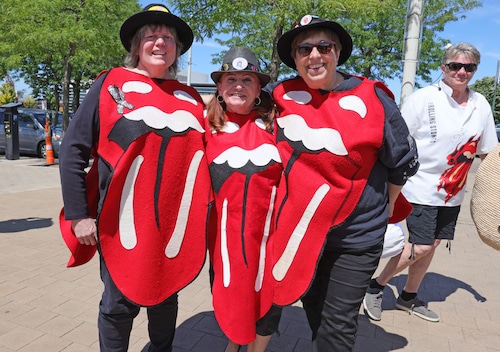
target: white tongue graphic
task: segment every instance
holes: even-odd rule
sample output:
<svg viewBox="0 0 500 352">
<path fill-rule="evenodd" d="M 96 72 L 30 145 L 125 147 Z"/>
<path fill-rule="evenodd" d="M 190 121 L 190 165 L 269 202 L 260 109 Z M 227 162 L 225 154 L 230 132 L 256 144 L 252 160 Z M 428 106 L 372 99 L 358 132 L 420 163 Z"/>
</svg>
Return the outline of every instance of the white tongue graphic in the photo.
<svg viewBox="0 0 500 352">
<path fill-rule="evenodd" d="M 277 281 L 282 281 L 286 275 L 290 267 L 307 230 L 310 222 L 321 202 L 328 192 L 331 187 L 326 184 L 322 184 L 317 190 L 307 206 L 291 236 L 283 253 L 273 268 L 273 275 Z"/>
</svg>

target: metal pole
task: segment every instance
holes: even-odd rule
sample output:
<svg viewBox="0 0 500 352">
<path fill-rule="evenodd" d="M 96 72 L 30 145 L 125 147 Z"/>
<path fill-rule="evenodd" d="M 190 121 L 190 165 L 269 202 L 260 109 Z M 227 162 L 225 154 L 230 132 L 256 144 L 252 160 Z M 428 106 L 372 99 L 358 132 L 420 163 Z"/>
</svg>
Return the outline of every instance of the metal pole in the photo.
<svg viewBox="0 0 500 352">
<path fill-rule="evenodd" d="M 403 64 L 403 77 L 400 104 L 401 105 L 407 96 L 413 93 L 415 84 L 415 79 L 417 68 L 419 54 L 422 17 L 424 2 L 424 0 L 409 0 L 408 4 L 406 26 Z"/>
<path fill-rule="evenodd" d="M 493 99 L 492 108 L 492 112 L 494 117 L 495 117 L 496 103 L 496 95 L 498 83 L 499 78 L 500 66 L 500 60 L 498 60 L 497 65 L 497 70 L 495 78 L 494 87 Z"/>
<path fill-rule="evenodd" d="M 187 80 L 187 85 L 190 86 L 191 86 L 191 76 L 192 58 L 192 47 L 190 47 L 188 51 L 188 63 Z"/>
</svg>

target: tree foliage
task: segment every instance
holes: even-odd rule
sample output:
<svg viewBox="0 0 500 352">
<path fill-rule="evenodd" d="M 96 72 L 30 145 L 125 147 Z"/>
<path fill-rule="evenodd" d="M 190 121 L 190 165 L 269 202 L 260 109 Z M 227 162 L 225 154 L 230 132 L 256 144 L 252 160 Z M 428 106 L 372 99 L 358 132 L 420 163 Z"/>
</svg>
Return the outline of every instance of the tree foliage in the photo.
<svg viewBox="0 0 500 352">
<path fill-rule="evenodd" d="M 5 105 L 3 104 L 11 103 L 16 101 L 16 93 L 14 89 L 11 85 L 7 83 L 3 83 L 0 87 L 0 105 Z"/>
<path fill-rule="evenodd" d="M 226 47 L 241 45 L 249 47 L 258 55 L 261 65 L 271 76 L 274 81 L 293 72 L 282 64 L 276 52 L 276 45 L 280 36 L 305 14 L 313 14 L 337 21 L 343 25 L 353 38 L 354 48 L 352 56 L 344 65 L 343 71 L 364 75 L 369 78 L 383 80 L 402 77 L 402 62 L 408 0 L 281 0 L 267 1 L 261 0 L 233 2 L 232 0 L 173 0 L 168 1 L 178 15 L 185 19 L 192 27 L 198 40 L 215 37 L 220 44 Z M 425 0 L 420 57 L 420 63 L 417 74 L 417 81 L 429 81 L 433 70 L 439 67 L 440 58 L 447 39 L 439 37 L 446 23 L 464 18 L 467 11 L 482 5 L 479 0 Z M 224 52 L 220 52 L 211 62 L 219 63 Z"/>
<path fill-rule="evenodd" d="M 492 107 L 493 113 L 495 120 L 495 124 L 500 123 L 500 97 L 498 93 L 499 92 L 495 92 L 495 77 L 491 77 L 487 76 L 475 81 L 471 86 L 471 88 L 485 96 L 488 101 Z M 500 88 L 497 85 L 497 90 Z"/>
<path fill-rule="evenodd" d="M 23 106 L 26 108 L 36 108 L 37 104 L 34 98 L 30 96 L 28 96 L 24 99 L 23 104 Z"/>
<path fill-rule="evenodd" d="M 13 69 L 31 86 L 37 96 L 55 96 L 56 105 L 62 95 L 65 126 L 68 122 L 68 116 L 70 87 L 79 91 L 81 82 L 87 82 L 94 78 L 99 72 L 110 67 L 122 64 L 126 52 L 123 48 L 119 39 L 119 28 L 127 17 L 141 9 L 136 0 L 39 0 L 30 2 L 28 7 L 26 1 L 16 0 L 1 0 L 0 5 L 0 25 L 2 29 L 2 39 L 0 43 L 0 68 Z"/>
<path fill-rule="evenodd" d="M 282 64 L 275 48 L 280 36 L 305 14 L 314 14 L 340 22 L 352 35 L 354 42 L 353 54 L 342 69 L 347 72 L 360 74 L 373 79 L 386 80 L 401 77 L 406 17 L 408 0 L 263 0 L 244 1 L 219 0 L 165 0 L 170 9 L 189 23 L 199 41 L 214 37 L 224 47 L 243 45 L 252 48 L 259 58 L 261 66 L 275 80 L 295 73 Z M 102 70 L 121 64 L 126 53 L 119 40 L 119 29 L 125 18 L 140 10 L 137 0 L 40 0 L 29 2 L 18 0 L 0 0 L 0 25 L 2 29 L 2 38 L 0 42 L 0 75 L 13 70 L 31 86 L 35 95 L 47 97 L 57 104 L 63 96 L 65 128 L 68 122 L 69 98 L 70 90 L 77 92 L 88 84 Z M 438 68 L 443 48 L 447 40 L 438 36 L 446 24 L 464 17 L 468 11 L 481 5 L 480 0 L 425 0 L 420 57 L 416 81 L 430 81 L 431 72 Z M 222 51 L 211 61 L 218 64 L 223 55 Z"/>
<path fill-rule="evenodd" d="M 276 45 L 279 37 L 299 19 L 297 14 L 321 14 L 325 17 L 336 18 L 340 13 L 349 12 L 361 17 L 365 12 L 375 11 L 381 4 L 380 0 L 324 0 L 316 1 L 294 0 L 278 0 L 270 1 L 260 0 L 235 2 L 231 0 L 182 0 L 178 1 L 167 1 L 175 13 L 187 21 L 193 29 L 197 40 L 202 41 L 207 38 L 215 37 L 217 42 L 225 47 L 240 46 L 246 46 L 255 51 L 260 61 L 261 67 L 270 74 L 273 80 L 277 79 L 279 75 L 289 74 L 293 72 L 282 65 L 276 50 Z M 225 52 L 221 52 L 212 59 L 212 63 L 219 63 Z"/>
</svg>

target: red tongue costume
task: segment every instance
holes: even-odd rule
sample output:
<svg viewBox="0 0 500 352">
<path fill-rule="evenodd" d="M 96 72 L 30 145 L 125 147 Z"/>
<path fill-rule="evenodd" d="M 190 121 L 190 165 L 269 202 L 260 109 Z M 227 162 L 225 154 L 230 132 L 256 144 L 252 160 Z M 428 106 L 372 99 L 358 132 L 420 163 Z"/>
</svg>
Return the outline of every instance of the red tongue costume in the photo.
<svg viewBox="0 0 500 352">
<path fill-rule="evenodd" d="M 272 245 L 272 234 L 274 226 L 272 219 L 276 188 L 282 169 L 273 134 L 264 129 L 262 121 L 256 118 L 256 112 L 243 116 L 226 111 L 227 119 L 225 130 L 214 134 L 207 127 L 207 156 L 215 197 L 215 203 L 211 211 L 209 238 L 210 257 L 215 273 L 212 289 L 214 311 L 219 325 L 229 339 L 240 345 L 248 344 L 256 338 L 256 321 L 268 311 L 272 304 L 273 282 L 271 275 L 272 253 L 267 252 Z"/>
<path fill-rule="evenodd" d="M 100 165 L 106 164 L 111 171 L 112 175 L 98 210 L 97 222 L 100 250 L 113 281 L 121 292 L 132 302 L 142 306 L 153 306 L 159 304 L 191 282 L 198 274 L 204 264 L 206 251 L 206 223 L 210 189 L 209 176 L 204 150 L 203 140 L 200 136 L 203 132 L 203 104 L 196 92 L 174 80 L 167 80 L 160 83 L 147 77 L 118 67 L 107 74 L 100 96 L 100 130 L 101 138 L 97 150 Z M 161 106 L 173 106 L 172 111 L 162 111 L 154 106 L 159 95 L 164 100 L 166 95 L 161 91 L 167 91 L 172 103 L 166 103 Z M 80 265 L 91 258 L 71 258 Z M 123 126 L 117 130 L 129 132 L 117 134 L 114 129 L 118 124 Z M 72 228 L 61 226 L 68 231 Z M 96 179 L 93 186 L 97 187 Z"/>
<path fill-rule="evenodd" d="M 300 299 L 307 290 L 313 278 L 318 260 L 324 245 L 329 230 L 345 221 L 357 204 L 366 184 L 368 177 L 377 158 L 377 151 L 382 144 L 384 123 L 384 111 L 379 100 L 369 98 L 374 96 L 375 82 L 364 80 L 359 86 L 347 91 L 333 92 L 323 92 L 309 88 L 301 78 L 285 81 L 274 89 L 273 96 L 281 114 L 277 121 L 278 129 L 278 147 L 283 163 L 284 171 L 278 192 L 276 205 L 277 215 L 277 230 L 275 234 L 274 250 L 276 263 L 273 268 L 273 276 L 276 280 L 275 297 L 274 303 L 278 305 L 289 305 Z M 323 106 L 312 115 L 313 107 Z M 336 118 L 342 119 L 342 123 L 337 123 Z M 349 134 L 349 139 L 342 138 Z M 326 104 L 330 109 L 323 108 Z"/>
</svg>

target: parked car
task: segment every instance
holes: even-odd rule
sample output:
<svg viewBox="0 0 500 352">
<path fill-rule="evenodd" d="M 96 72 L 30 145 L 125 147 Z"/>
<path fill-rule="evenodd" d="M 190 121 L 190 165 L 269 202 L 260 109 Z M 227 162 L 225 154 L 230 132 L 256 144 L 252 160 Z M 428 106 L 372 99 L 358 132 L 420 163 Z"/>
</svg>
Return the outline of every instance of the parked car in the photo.
<svg viewBox="0 0 500 352">
<path fill-rule="evenodd" d="M 54 111 L 38 109 L 32 109 L 18 108 L 18 115 L 19 141 L 19 154 L 34 155 L 41 158 L 46 158 L 46 151 L 45 128 L 47 113 L 51 120 L 54 116 L 61 115 L 61 124 L 59 129 L 57 125 L 51 125 L 52 143 L 54 156 L 58 156 L 62 133 L 62 114 L 58 113 Z M 0 152 L 5 152 L 5 145 L 4 114 L 3 116 L 4 109 L 0 109 Z"/>
<path fill-rule="evenodd" d="M 500 123 L 498 124 L 496 124 L 496 132 L 498 141 L 500 142 Z"/>
</svg>

